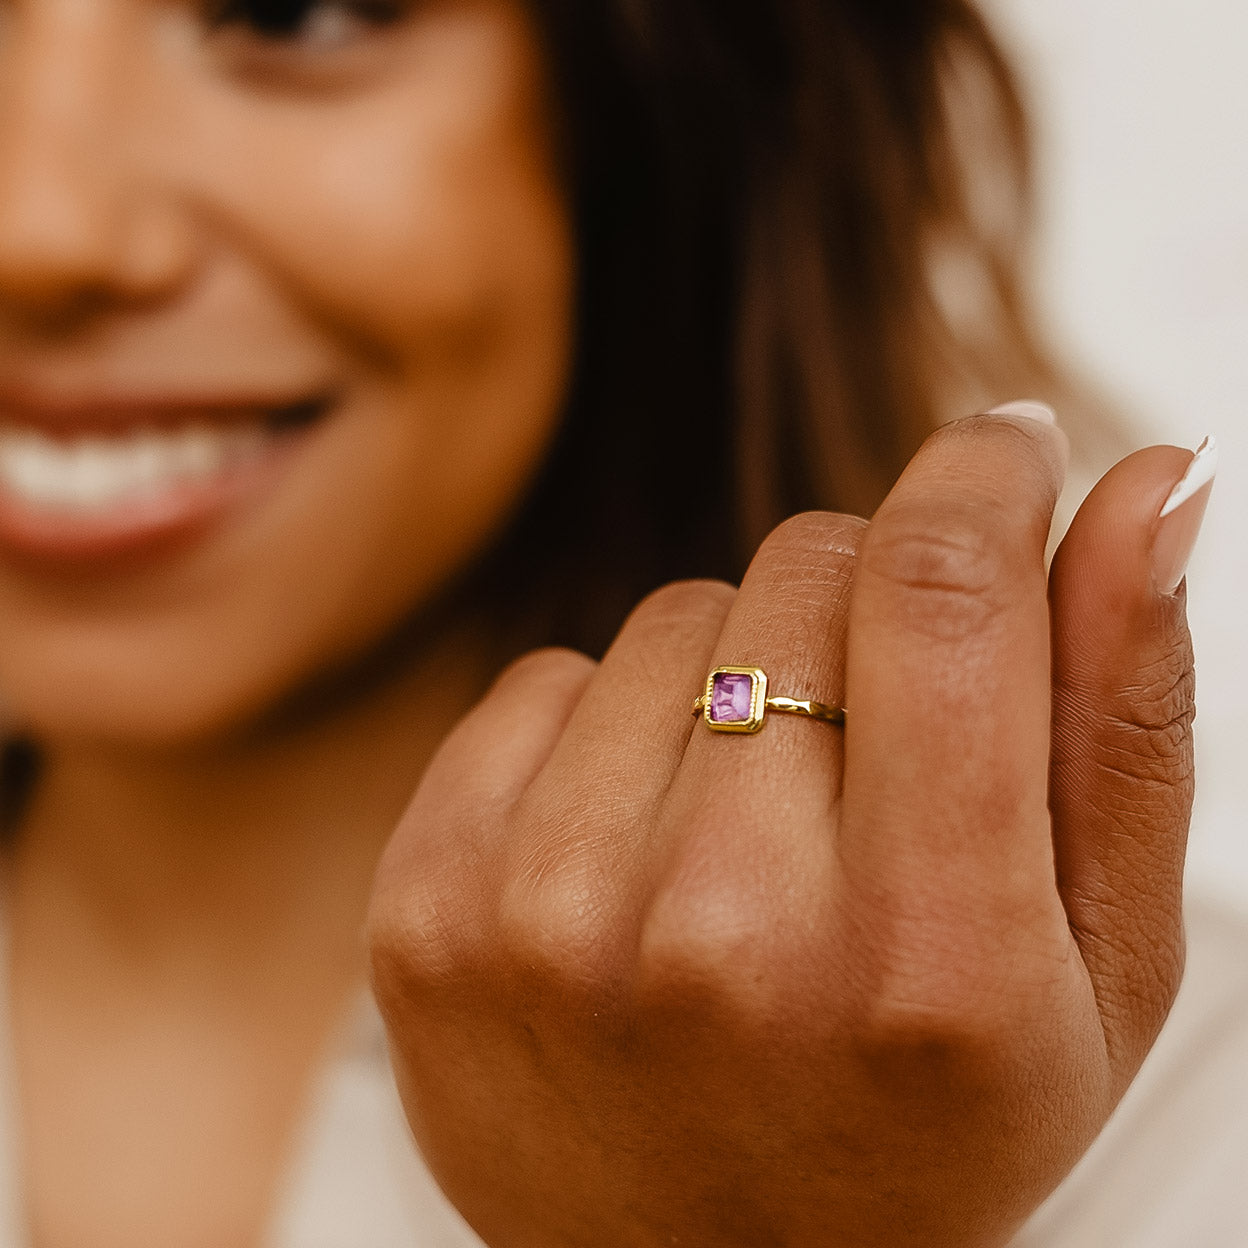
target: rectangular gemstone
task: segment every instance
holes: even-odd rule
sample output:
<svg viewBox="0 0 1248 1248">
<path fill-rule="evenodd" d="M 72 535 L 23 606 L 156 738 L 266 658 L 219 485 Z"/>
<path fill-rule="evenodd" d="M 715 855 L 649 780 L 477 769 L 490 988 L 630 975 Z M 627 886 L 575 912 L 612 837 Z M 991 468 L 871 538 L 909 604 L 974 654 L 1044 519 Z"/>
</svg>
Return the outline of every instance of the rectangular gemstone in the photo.
<svg viewBox="0 0 1248 1248">
<path fill-rule="evenodd" d="M 713 677 L 710 711 L 710 719 L 716 723 L 738 723 L 750 720 L 753 697 L 754 678 L 747 674 L 718 672 Z"/>
</svg>

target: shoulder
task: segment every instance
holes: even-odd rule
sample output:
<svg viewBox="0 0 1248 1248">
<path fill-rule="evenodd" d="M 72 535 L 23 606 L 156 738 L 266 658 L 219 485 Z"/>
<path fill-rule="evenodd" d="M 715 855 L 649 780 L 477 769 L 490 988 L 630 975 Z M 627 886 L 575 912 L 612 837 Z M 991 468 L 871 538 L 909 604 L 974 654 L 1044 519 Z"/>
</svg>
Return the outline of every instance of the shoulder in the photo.
<svg viewBox="0 0 1248 1248">
<path fill-rule="evenodd" d="M 1199 899 L 1187 906 L 1188 956 L 1184 982 L 1162 1035 L 1121 1105 L 1086 1157 L 1015 1239 L 1014 1248 L 1216 1248 L 1241 1248 L 1248 1243 L 1248 1205 L 1241 1191 L 1248 1171 L 1248 916 Z"/>
</svg>

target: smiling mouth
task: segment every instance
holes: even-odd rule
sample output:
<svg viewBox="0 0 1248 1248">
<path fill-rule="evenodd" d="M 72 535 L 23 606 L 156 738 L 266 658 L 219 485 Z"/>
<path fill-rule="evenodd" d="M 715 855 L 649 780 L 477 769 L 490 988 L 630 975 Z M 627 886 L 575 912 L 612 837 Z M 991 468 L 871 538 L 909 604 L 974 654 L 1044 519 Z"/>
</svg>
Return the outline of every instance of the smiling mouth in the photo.
<svg viewBox="0 0 1248 1248">
<path fill-rule="evenodd" d="M 203 528 L 268 480 L 299 432 L 317 421 L 330 404 L 319 398 L 281 405 L 147 406 L 127 413 L 120 408 L 66 416 L 0 403 L 0 547 L 29 556 L 85 558 L 130 553 Z"/>
</svg>

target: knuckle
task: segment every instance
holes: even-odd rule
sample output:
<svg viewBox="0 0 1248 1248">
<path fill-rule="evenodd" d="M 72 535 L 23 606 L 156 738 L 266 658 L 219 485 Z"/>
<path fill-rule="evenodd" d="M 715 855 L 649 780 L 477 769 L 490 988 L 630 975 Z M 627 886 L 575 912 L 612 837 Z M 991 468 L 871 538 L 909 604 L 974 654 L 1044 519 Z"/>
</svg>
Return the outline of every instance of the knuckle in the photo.
<svg viewBox="0 0 1248 1248">
<path fill-rule="evenodd" d="M 1190 643 L 1187 638 L 1136 674 L 1134 679 L 1120 691 L 1108 714 L 1110 732 L 1106 735 L 1099 764 L 1103 770 L 1165 793 L 1189 784 L 1193 777 L 1193 747 L 1192 730 L 1196 712 L 1195 676 Z"/>
<path fill-rule="evenodd" d="M 490 865 L 477 843 L 476 831 L 463 817 L 435 819 L 421 811 L 410 811 L 379 861 L 364 923 L 364 934 L 374 988 L 379 997 L 423 997 L 473 973 L 482 957 Z"/>
<path fill-rule="evenodd" d="M 1183 980 L 1186 954 L 1182 925 L 1177 909 L 1168 923 L 1140 924 L 1133 915 L 1124 915 L 1119 925 L 1102 922 L 1093 928 L 1072 923 L 1072 932 L 1086 964 L 1093 969 L 1094 988 L 1112 1067 L 1133 1075 L 1157 1039 L 1175 1001 Z"/>
<path fill-rule="evenodd" d="M 704 930 L 675 932 L 666 930 L 658 933 L 649 930 L 643 938 L 636 977 L 635 992 L 639 1006 L 645 1014 L 661 1016 L 697 1015 L 710 1020 L 753 1012 L 758 1006 L 757 997 L 748 990 L 748 976 L 743 976 L 739 960 L 733 957 L 733 945 Z"/>
<path fill-rule="evenodd" d="M 912 960 L 902 959 L 878 974 L 871 989 L 857 1004 L 855 1033 L 866 1049 L 889 1054 L 933 1048 L 948 1052 L 971 1051 L 1012 1042 L 1023 1029 L 1016 989 L 1007 983 L 994 983 L 984 968 L 936 967 L 930 959 Z"/>
<path fill-rule="evenodd" d="M 721 897 L 712 904 L 662 906 L 648 917 L 641 934 L 635 988 L 641 1007 L 654 1014 L 699 1015 L 723 1023 L 727 1020 L 762 1022 L 792 1013 L 797 1001 L 795 990 L 801 977 L 797 969 L 810 958 L 792 949 L 786 954 L 777 947 L 777 923 L 767 923 L 749 907 Z"/>
<path fill-rule="evenodd" d="M 1125 702 L 1132 710 L 1122 719 L 1129 732 L 1147 743 L 1150 750 L 1160 757 L 1170 756 L 1186 746 L 1196 711 L 1195 696 L 1196 682 L 1190 641 L 1186 639 L 1143 670 L 1126 693 Z"/>
<path fill-rule="evenodd" d="M 865 520 L 851 515 L 822 511 L 807 511 L 789 517 L 771 531 L 760 547 L 761 552 L 797 551 L 823 555 L 856 556 L 863 532 L 867 526 Z"/>
<path fill-rule="evenodd" d="M 912 626 L 939 636 L 949 636 L 985 626 L 1008 605 L 1019 548 L 1014 535 L 995 507 L 986 515 L 963 508 L 952 510 L 915 506 L 894 509 L 884 522 L 871 527 L 861 560 L 863 571 L 909 597 L 915 605 L 905 613 Z"/>
<path fill-rule="evenodd" d="M 912 1048 L 933 1046 L 950 1052 L 1011 1045 L 1064 993 L 1070 971 L 1069 942 L 1057 938 L 1066 928 L 1044 908 L 1017 906 L 1014 929 L 1006 931 L 996 919 L 981 918 L 899 904 L 890 917 L 877 906 L 858 914 L 850 930 L 852 946 L 859 950 L 848 994 L 856 1024 L 855 1031 L 868 1049 L 900 1053 Z"/>
<path fill-rule="evenodd" d="M 541 686 L 546 688 L 573 685 L 583 680 L 587 672 L 595 666 L 594 661 L 585 654 L 567 647 L 552 646 L 529 651 L 510 662 L 495 680 L 494 689 L 498 690 L 515 684 Z"/>
<path fill-rule="evenodd" d="M 428 998 L 431 993 L 461 976 L 468 961 L 462 914 L 442 905 L 433 888 L 406 890 L 401 900 L 390 893 L 373 898 L 364 928 L 373 990 L 383 1014 L 390 1016 Z"/>
<path fill-rule="evenodd" d="M 411 930 L 400 921 L 392 909 L 380 911 L 375 905 L 368 916 L 365 934 L 373 992 L 384 1013 L 388 1013 L 387 1004 L 410 997 L 409 987 L 422 981 L 419 942 L 413 942 Z"/>
<path fill-rule="evenodd" d="M 512 987 L 586 997 L 604 994 L 614 976 L 612 935 L 604 918 L 605 901 L 598 873 L 564 866 L 536 876 L 525 874 L 514 877 L 503 891 L 499 909 L 498 934 L 500 970 Z"/>
<path fill-rule="evenodd" d="M 812 511 L 791 516 L 769 534 L 760 547 L 747 574 L 752 581 L 762 577 L 775 590 L 787 590 L 796 582 L 849 582 L 855 566 L 866 522 L 856 517 L 834 513 Z"/>
<path fill-rule="evenodd" d="M 855 1033 L 862 1049 L 880 1054 L 939 1048 L 948 1051 L 956 1051 L 972 1045 L 981 1028 L 977 1018 L 974 1022 L 969 1012 L 959 1009 L 957 1000 L 932 992 L 930 985 L 909 985 L 898 983 L 891 986 L 891 991 L 873 997 L 870 1003 L 860 1010 Z"/>
<path fill-rule="evenodd" d="M 633 611 L 626 627 L 660 628 L 682 631 L 696 630 L 700 633 L 708 623 L 719 624 L 736 595 L 736 589 L 726 582 L 709 579 L 691 579 L 668 583 L 649 593 Z"/>
</svg>

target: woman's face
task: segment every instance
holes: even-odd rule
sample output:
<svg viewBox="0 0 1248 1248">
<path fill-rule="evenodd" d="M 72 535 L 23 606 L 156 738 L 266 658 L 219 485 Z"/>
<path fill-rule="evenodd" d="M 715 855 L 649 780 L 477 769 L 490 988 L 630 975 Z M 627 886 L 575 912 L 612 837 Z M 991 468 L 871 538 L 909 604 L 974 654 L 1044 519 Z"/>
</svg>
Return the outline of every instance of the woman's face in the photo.
<svg viewBox="0 0 1248 1248">
<path fill-rule="evenodd" d="M 556 173 L 541 48 L 518 0 L 26 0 L 0 6 L 0 686 L 13 718 L 46 737 L 85 735 L 174 742 L 230 727 L 374 642 L 468 562 L 505 520 L 554 432 L 569 366 L 573 286 L 571 228 Z"/>
</svg>

